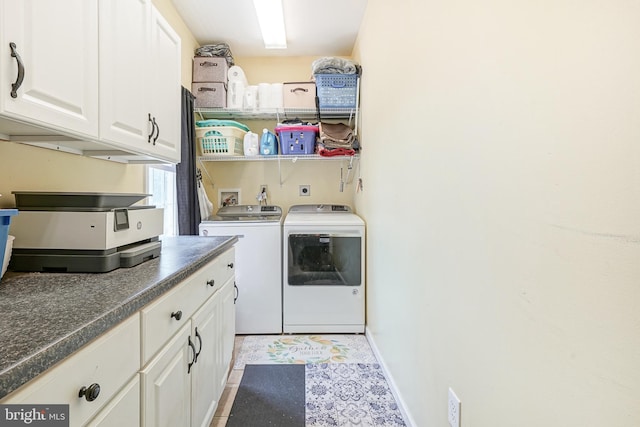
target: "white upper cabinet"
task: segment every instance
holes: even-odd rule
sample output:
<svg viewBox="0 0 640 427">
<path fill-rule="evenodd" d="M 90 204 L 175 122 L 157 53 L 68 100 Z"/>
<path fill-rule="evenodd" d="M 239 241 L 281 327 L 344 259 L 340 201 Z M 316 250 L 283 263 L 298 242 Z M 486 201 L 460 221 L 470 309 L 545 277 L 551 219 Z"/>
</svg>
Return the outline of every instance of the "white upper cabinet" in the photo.
<svg viewBox="0 0 640 427">
<path fill-rule="evenodd" d="M 151 141 L 159 155 L 174 159 L 176 163 L 180 163 L 181 119 L 181 40 L 172 28 L 154 7 L 152 11 L 151 62 L 151 66 L 148 70 L 148 81 L 151 82 L 150 95 L 152 109 L 151 116 L 156 129 Z"/>
<path fill-rule="evenodd" d="M 149 0 L 0 0 L 0 118 L 0 138 L 77 154 L 127 163 L 180 162 L 181 114 L 181 38 L 160 15 Z"/>
<path fill-rule="evenodd" d="M 0 39 L 2 46 L 0 64 L 0 113 L 13 119 L 64 131 L 78 137 L 86 136 L 96 138 L 98 134 L 98 20 L 97 0 L 67 0 L 61 1 L 39 0 L 28 0 L 14 1 L 0 0 Z"/>
<path fill-rule="evenodd" d="M 151 0 L 100 0 L 99 6 L 100 20 L 100 104 L 101 111 L 100 137 L 106 141 L 144 149 L 152 129 L 145 115 L 150 112 L 150 101 L 146 94 L 146 82 L 149 76 L 145 74 L 150 58 L 150 30 Z"/>
<path fill-rule="evenodd" d="M 181 47 L 180 38 L 153 7 L 150 0 L 100 0 L 100 136 L 102 140 L 146 153 L 158 158 L 176 163 L 180 162 L 180 89 L 181 77 L 180 73 Z"/>
</svg>

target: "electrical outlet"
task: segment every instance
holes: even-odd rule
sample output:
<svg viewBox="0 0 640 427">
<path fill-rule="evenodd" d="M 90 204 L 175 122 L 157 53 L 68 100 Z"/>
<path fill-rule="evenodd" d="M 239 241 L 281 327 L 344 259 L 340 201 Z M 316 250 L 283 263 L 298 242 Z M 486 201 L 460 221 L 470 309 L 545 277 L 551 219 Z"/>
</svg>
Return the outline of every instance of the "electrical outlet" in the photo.
<svg viewBox="0 0 640 427">
<path fill-rule="evenodd" d="M 299 188 L 299 196 L 310 196 L 310 185 L 300 185 Z"/>
<path fill-rule="evenodd" d="M 460 400 L 451 388 L 449 388 L 448 393 L 448 422 L 451 427 L 460 427 L 461 412 L 461 402 Z"/>
<path fill-rule="evenodd" d="M 265 193 L 269 192 L 268 191 L 268 186 L 265 184 L 261 184 L 259 187 L 259 194 L 264 192 Z"/>
</svg>

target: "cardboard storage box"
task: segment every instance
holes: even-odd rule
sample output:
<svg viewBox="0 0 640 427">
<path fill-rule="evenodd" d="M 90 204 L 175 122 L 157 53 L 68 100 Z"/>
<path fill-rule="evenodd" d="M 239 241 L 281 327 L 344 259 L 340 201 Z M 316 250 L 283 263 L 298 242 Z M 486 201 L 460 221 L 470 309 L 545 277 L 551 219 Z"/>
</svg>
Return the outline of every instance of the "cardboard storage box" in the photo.
<svg viewBox="0 0 640 427">
<path fill-rule="evenodd" d="M 228 79 L 228 65 L 226 59 L 222 57 L 194 57 L 193 62 L 193 82 L 221 82 L 226 83 Z"/>
<path fill-rule="evenodd" d="M 315 99 L 316 95 L 316 87 L 314 82 L 288 82 L 283 84 L 283 107 L 286 109 L 315 109 L 316 107 Z"/>
<path fill-rule="evenodd" d="M 218 82 L 216 83 L 192 83 L 192 92 L 195 96 L 195 108 L 226 108 L 227 102 L 227 92 L 225 83 Z"/>
</svg>

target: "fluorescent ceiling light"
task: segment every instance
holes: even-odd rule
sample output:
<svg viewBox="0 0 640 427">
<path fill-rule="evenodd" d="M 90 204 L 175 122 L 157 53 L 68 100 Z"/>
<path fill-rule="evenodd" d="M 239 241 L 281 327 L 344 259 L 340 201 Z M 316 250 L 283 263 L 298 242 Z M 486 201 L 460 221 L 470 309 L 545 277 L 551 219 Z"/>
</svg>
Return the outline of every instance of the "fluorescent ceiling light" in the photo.
<svg viewBox="0 0 640 427">
<path fill-rule="evenodd" d="M 265 48 L 270 49 L 284 49 L 287 47 L 283 13 L 282 0 L 253 0 L 264 42 Z"/>
</svg>

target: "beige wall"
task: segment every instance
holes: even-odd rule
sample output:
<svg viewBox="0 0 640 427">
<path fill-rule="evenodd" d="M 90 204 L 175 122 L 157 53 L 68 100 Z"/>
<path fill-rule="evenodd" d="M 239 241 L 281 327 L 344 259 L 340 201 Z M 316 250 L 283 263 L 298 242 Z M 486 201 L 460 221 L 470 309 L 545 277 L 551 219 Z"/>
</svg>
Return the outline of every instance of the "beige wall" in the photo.
<svg viewBox="0 0 640 427">
<path fill-rule="evenodd" d="M 140 165 L 126 165 L 43 149 L 0 140 L 0 195 L 0 208 L 16 206 L 11 191 L 65 191 L 144 192 L 145 167 Z M 170 0 L 157 0 L 153 2 L 163 15 L 180 35 L 182 40 L 182 85 L 190 88 L 193 51 L 197 45 L 191 34 L 175 11 Z"/>
<path fill-rule="evenodd" d="M 510 2 L 370 0 L 355 56 L 363 64 L 362 99 L 363 140 L 362 171 L 365 192 L 355 198 L 358 209 L 367 221 L 368 325 L 416 426 L 447 426 L 447 387 L 452 387 L 462 401 L 462 425 L 483 427 L 598 426 L 632 427 L 640 425 L 640 95 L 639 3 L 619 0 L 601 1 Z"/>
</svg>

